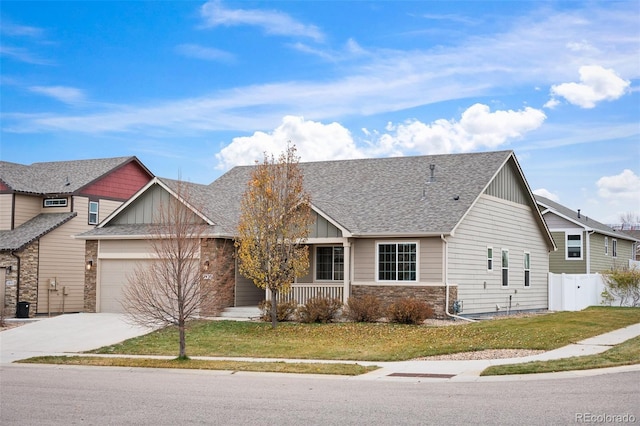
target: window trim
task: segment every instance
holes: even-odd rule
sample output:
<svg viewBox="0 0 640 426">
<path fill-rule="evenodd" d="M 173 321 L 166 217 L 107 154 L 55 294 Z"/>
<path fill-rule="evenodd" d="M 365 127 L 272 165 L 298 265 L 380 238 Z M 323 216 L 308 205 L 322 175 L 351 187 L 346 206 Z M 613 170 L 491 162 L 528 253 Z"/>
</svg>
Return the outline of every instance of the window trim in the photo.
<svg viewBox="0 0 640 426">
<path fill-rule="evenodd" d="M 564 240 L 565 244 L 565 260 L 569 260 L 573 261 L 574 260 L 576 261 L 583 260 L 584 256 L 584 238 L 583 231 L 566 231 Z M 580 257 L 569 257 L 569 236 L 580 236 Z"/>
<path fill-rule="evenodd" d="M 343 282 L 344 280 L 345 273 L 344 268 L 345 264 L 344 259 L 345 252 L 343 247 L 345 246 L 339 245 L 324 244 L 315 246 L 314 267 L 314 273 L 313 277 L 316 282 Z M 322 279 L 318 278 L 318 248 L 332 248 L 331 259 L 331 279 Z M 342 262 L 343 269 L 342 273 L 344 277 L 341 279 L 335 279 L 335 275 L 336 271 L 335 266 L 335 248 L 339 248 L 343 250 L 342 257 L 343 255 L 343 264 Z"/>
<path fill-rule="evenodd" d="M 44 199 L 43 200 L 43 208 L 68 207 L 68 199 L 66 198 L 46 198 Z M 60 202 L 60 204 L 48 204 L 55 202 Z"/>
<path fill-rule="evenodd" d="M 493 247 L 488 246 L 487 249 L 487 264 L 486 262 L 487 268 L 487 272 L 493 272 L 494 268 L 494 266 Z"/>
<path fill-rule="evenodd" d="M 503 249 L 505 248 L 501 249 L 501 287 L 504 288 L 508 288 L 509 286 L 509 249 Z M 506 267 L 505 264 L 505 253 L 506 255 Z M 505 275 L 505 270 L 506 272 L 506 278 Z"/>
<path fill-rule="evenodd" d="M 409 283 L 415 283 L 419 282 L 420 262 L 420 248 L 419 241 L 414 240 L 406 241 L 399 241 L 395 240 L 387 241 L 380 240 L 375 242 L 375 282 L 380 283 L 396 283 L 400 284 Z M 398 272 L 396 268 L 396 280 L 381 280 L 379 275 L 380 269 L 380 250 L 380 245 L 396 245 L 396 251 L 398 245 L 404 245 L 407 244 L 411 244 L 415 245 L 416 252 L 415 269 L 415 280 L 398 280 Z M 397 264 L 397 257 L 396 259 L 396 266 Z"/>
<path fill-rule="evenodd" d="M 604 252 L 605 256 L 608 256 L 609 254 L 609 240 L 607 236 L 605 236 L 604 239 Z"/>
<path fill-rule="evenodd" d="M 88 224 L 91 225 L 97 225 L 99 222 L 99 202 L 97 201 L 89 201 L 88 206 Z M 92 205 L 96 205 L 96 209 L 95 212 L 92 212 L 92 208 L 91 210 Z M 92 221 L 92 217 L 93 213 L 95 216 L 95 221 Z"/>
<path fill-rule="evenodd" d="M 617 239 L 613 239 L 612 237 L 612 256 L 613 258 L 617 258 Z"/>
<path fill-rule="evenodd" d="M 528 287 L 527 288 L 531 286 L 531 256 L 530 252 L 525 251 L 524 254 L 523 260 L 524 280 L 524 287 Z"/>
</svg>

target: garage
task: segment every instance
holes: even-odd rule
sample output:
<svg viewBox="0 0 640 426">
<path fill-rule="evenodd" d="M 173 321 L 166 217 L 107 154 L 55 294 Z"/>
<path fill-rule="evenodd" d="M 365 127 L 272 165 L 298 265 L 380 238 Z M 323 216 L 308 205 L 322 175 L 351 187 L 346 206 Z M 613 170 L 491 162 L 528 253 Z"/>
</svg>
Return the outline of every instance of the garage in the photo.
<svg viewBox="0 0 640 426">
<path fill-rule="evenodd" d="M 108 313 L 120 313 L 124 312 L 121 303 L 123 296 L 123 289 L 127 284 L 128 278 L 133 272 L 137 265 L 149 264 L 150 260 L 112 259 L 105 259 L 100 261 L 99 271 L 100 271 L 99 286 L 98 311 Z"/>
</svg>

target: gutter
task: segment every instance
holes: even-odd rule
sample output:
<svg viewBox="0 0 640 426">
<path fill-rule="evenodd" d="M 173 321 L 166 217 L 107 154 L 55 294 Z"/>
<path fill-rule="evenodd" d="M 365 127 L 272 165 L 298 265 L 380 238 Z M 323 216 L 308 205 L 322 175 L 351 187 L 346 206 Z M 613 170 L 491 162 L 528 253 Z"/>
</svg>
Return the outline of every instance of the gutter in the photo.
<svg viewBox="0 0 640 426">
<path fill-rule="evenodd" d="M 448 242 L 443 234 L 441 234 L 440 237 L 444 244 L 443 257 L 443 276 L 445 284 L 445 290 L 446 294 L 445 301 L 445 312 L 446 316 L 463 320 L 470 322 L 476 322 L 475 320 L 450 313 L 449 310 L 450 285 L 448 279 Z"/>
</svg>

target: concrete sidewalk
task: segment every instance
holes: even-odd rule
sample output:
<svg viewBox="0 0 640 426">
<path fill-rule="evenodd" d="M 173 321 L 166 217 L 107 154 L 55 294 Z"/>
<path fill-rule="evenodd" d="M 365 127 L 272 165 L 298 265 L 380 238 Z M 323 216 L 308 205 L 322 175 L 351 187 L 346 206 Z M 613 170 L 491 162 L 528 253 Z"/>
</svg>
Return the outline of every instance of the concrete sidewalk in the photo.
<svg viewBox="0 0 640 426">
<path fill-rule="evenodd" d="M 45 355 L 76 355 L 80 352 L 120 342 L 127 339 L 149 333 L 151 329 L 135 326 L 125 321 L 125 316 L 118 314 L 68 314 L 55 317 L 43 319 L 26 325 L 0 332 L 0 365 L 29 357 Z M 292 359 L 243 358 L 225 357 L 192 357 L 196 359 L 218 359 L 259 362 L 270 361 L 328 363 L 341 363 L 350 362 L 362 365 L 376 365 L 382 367 L 378 370 L 352 379 L 369 380 L 457 381 L 504 380 L 506 376 L 481 378 L 480 373 L 489 366 L 549 360 L 596 354 L 606 351 L 613 346 L 640 335 L 640 323 L 630 326 L 584 340 L 561 348 L 531 356 L 488 360 L 442 361 L 423 360 L 390 362 L 306 360 Z M 612 369 L 589 370 L 603 374 L 604 370 L 619 371 L 640 371 L 640 364 Z M 575 376 L 577 372 L 553 373 Z M 541 374 L 527 376 L 541 378 Z M 167 359 L 175 357 L 153 357 Z M 584 371 L 577 375 L 586 375 Z"/>
</svg>

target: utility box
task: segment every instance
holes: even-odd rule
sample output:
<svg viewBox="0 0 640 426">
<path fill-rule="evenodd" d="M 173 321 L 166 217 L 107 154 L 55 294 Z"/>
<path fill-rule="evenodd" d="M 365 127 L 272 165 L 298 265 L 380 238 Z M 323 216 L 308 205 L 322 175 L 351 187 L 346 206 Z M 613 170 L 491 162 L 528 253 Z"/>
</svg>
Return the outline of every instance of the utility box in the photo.
<svg viewBox="0 0 640 426">
<path fill-rule="evenodd" d="M 29 318 L 29 310 L 30 304 L 29 302 L 21 301 L 22 302 L 18 302 L 17 306 L 16 317 L 19 318 Z"/>
</svg>

